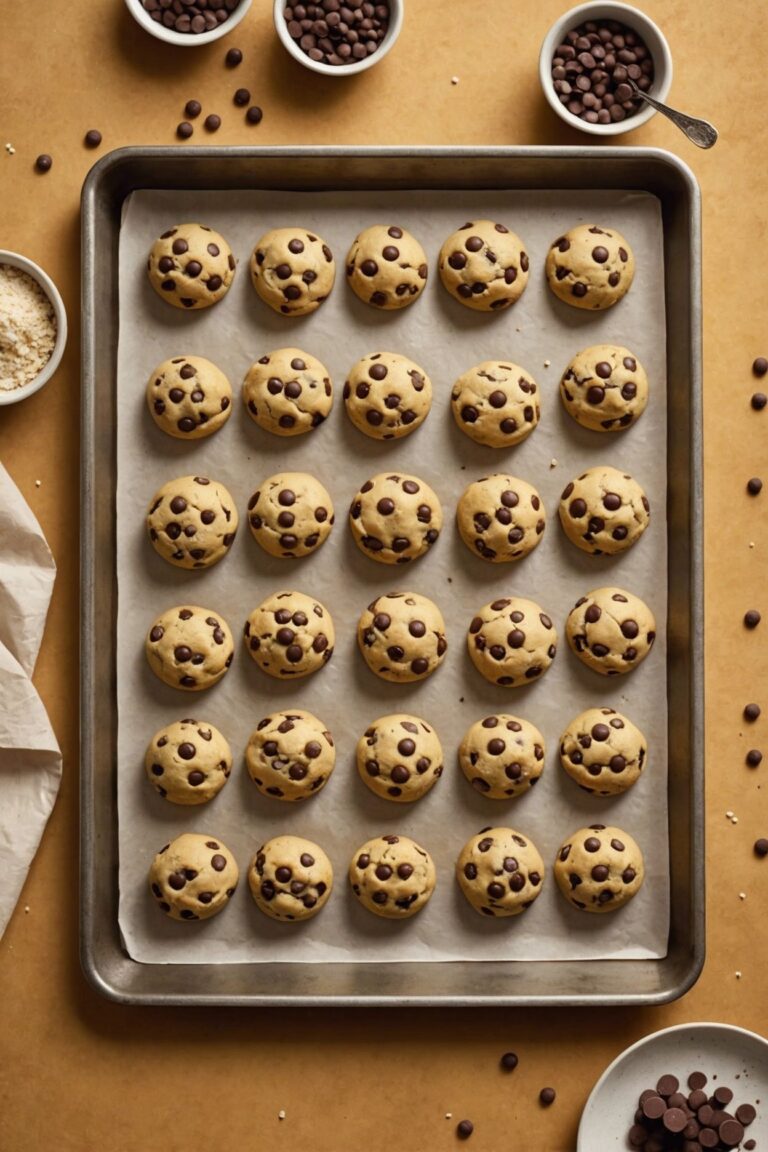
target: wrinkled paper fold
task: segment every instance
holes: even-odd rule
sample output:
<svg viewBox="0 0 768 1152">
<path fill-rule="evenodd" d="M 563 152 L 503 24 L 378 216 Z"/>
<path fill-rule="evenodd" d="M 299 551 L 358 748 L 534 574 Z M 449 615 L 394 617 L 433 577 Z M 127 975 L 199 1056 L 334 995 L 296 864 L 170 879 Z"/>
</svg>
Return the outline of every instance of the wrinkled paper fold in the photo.
<svg viewBox="0 0 768 1152">
<path fill-rule="evenodd" d="M 0 868 L 5 879 L 0 896 L 0 937 L 10 919 L 57 796 L 62 768 L 60 750 L 43 704 L 31 679 L 42 639 L 56 572 L 55 563 L 39 524 L 5 469 L 0 463 Z"/>
</svg>

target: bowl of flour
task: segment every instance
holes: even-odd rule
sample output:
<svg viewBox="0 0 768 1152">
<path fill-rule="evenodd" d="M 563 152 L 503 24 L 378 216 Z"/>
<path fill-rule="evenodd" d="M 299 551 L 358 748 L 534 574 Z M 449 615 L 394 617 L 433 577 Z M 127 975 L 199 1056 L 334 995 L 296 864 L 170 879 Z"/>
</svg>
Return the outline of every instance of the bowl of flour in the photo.
<svg viewBox="0 0 768 1152">
<path fill-rule="evenodd" d="M 52 281 L 38 265 L 20 254 L 0 249 L 0 406 L 18 402 L 42 388 L 55 372 L 62 358 L 67 336 L 66 312 L 59 293 Z"/>
</svg>

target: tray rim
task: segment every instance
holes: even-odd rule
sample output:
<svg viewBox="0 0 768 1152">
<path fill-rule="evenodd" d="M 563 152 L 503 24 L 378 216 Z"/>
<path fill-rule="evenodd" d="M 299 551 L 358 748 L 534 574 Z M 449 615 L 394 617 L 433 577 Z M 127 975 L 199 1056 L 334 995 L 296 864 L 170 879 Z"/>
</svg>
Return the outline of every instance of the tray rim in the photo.
<svg viewBox="0 0 768 1152">
<path fill-rule="evenodd" d="M 666 149 L 586 146 L 364 146 L 291 145 L 285 146 L 130 146 L 116 149 L 101 158 L 89 171 L 81 193 L 82 323 L 81 487 L 82 515 L 80 557 L 81 572 L 80 787 L 80 960 L 83 973 L 93 989 L 115 1003 L 171 1006 L 346 1007 L 621 1006 L 666 1004 L 684 995 L 694 984 L 703 970 L 706 948 L 704 847 L 704 742 L 703 529 L 701 215 L 701 191 L 691 168 Z M 691 921 L 689 960 L 683 976 L 674 984 L 651 993 L 504 995 L 478 993 L 397 995 L 386 992 L 374 994 L 286 994 L 236 993 L 130 992 L 103 973 L 95 950 L 99 931 L 94 895 L 94 870 L 97 864 L 98 825 L 89 800 L 94 778 L 95 737 L 88 720 L 95 685 L 91 655 L 94 636 L 93 512 L 96 496 L 94 469 L 95 310 L 96 208 L 101 182 L 117 168 L 132 161 L 198 159 L 286 160 L 314 158 L 363 159 L 519 159 L 610 162 L 651 160 L 673 170 L 686 189 L 689 204 L 688 235 L 690 246 L 690 365 L 691 369 L 690 608 L 691 630 L 688 652 L 691 663 L 690 709 L 691 887 L 689 894 Z M 529 961 L 489 961 L 483 964 L 509 968 Z M 645 962 L 607 960 L 601 965 L 631 965 Z M 121 961 L 136 964 L 116 946 Z M 169 968 L 173 965 L 139 965 L 143 968 Z M 318 968 L 324 965 L 290 965 L 294 968 Z M 399 970 L 423 965 L 399 963 Z M 199 969 L 206 965 L 178 966 Z"/>
</svg>

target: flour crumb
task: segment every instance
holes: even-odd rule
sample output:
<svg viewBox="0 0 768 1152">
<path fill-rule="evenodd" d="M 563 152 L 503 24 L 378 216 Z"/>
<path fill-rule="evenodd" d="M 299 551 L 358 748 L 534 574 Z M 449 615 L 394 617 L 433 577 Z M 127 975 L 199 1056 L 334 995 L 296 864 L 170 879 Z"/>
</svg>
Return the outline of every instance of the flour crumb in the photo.
<svg viewBox="0 0 768 1152">
<path fill-rule="evenodd" d="M 38 479 L 36 480 L 35 481 L 35 485 L 37 488 L 41 487 L 42 483 L 42 481 Z"/>
<path fill-rule="evenodd" d="M 16 151 L 14 147 L 11 143 L 6 143 L 5 148 L 6 152 L 10 155 L 14 155 Z"/>
<path fill-rule="evenodd" d="M 454 87 L 455 86 L 459 84 L 459 77 L 457 76 L 452 76 L 451 79 L 451 83 Z"/>
<path fill-rule="evenodd" d="M 281 1109 L 278 1113 L 278 1119 L 281 1121 L 286 1119 L 286 1111 Z"/>
<path fill-rule="evenodd" d="M 551 360 L 547 359 L 545 359 L 543 363 L 543 364 L 545 368 L 549 368 L 551 364 Z"/>
<path fill-rule="evenodd" d="M 558 462 L 556 458 L 552 458 L 549 465 L 550 469 L 554 469 L 558 466 Z"/>
</svg>

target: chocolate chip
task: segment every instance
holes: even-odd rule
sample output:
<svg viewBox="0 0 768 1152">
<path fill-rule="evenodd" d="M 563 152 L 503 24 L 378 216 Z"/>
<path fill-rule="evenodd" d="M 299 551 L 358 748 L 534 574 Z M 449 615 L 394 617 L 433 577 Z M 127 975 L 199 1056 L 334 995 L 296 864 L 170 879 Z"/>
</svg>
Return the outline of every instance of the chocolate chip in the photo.
<svg viewBox="0 0 768 1152">
<path fill-rule="evenodd" d="M 204 126 L 207 131 L 212 133 L 217 131 L 221 125 L 221 118 L 219 115 L 211 113 L 205 119 Z"/>
<path fill-rule="evenodd" d="M 85 146 L 92 149 L 99 147 L 102 141 L 102 135 L 97 129 L 91 129 L 86 132 L 84 139 Z"/>
<path fill-rule="evenodd" d="M 761 710 L 759 705 L 755 703 L 749 703 L 744 707 L 743 714 L 744 718 L 748 721 L 753 722 L 757 720 L 761 714 Z"/>
<path fill-rule="evenodd" d="M 243 60 L 243 54 L 241 50 L 233 47 L 228 50 L 225 57 L 225 63 L 228 68 L 233 68 L 238 66 Z"/>
<path fill-rule="evenodd" d="M 754 375 L 759 378 L 765 376 L 768 371 L 768 359 L 761 356 L 755 359 L 752 365 L 752 370 Z"/>
<path fill-rule="evenodd" d="M 41 154 L 36 158 L 35 165 L 35 169 L 40 173 L 47 173 L 51 168 L 53 164 L 53 161 L 51 156 L 47 154 Z"/>
<path fill-rule="evenodd" d="M 745 758 L 747 765 L 754 768 L 759 766 L 763 757 L 761 752 L 757 749 L 750 749 L 747 753 Z"/>
<path fill-rule="evenodd" d="M 751 401 L 751 405 L 754 410 L 759 411 L 763 410 L 768 402 L 768 396 L 760 392 L 752 394 Z"/>
<path fill-rule="evenodd" d="M 755 629 L 759 624 L 761 620 L 761 616 L 760 612 L 754 609 L 749 609 L 744 616 L 744 624 L 749 629 Z"/>
<path fill-rule="evenodd" d="M 192 124 L 186 121 L 182 121 L 177 125 L 176 134 L 180 139 L 187 139 L 191 137 L 194 130 Z"/>
<path fill-rule="evenodd" d="M 258 106 L 252 106 L 247 110 L 246 117 L 247 124 L 255 125 L 259 124 L 263 118 L 263 110 Z"/>
<path fill-rule="evenodd" d="M 184 111 L 186 115 L 189 119 L 194 119 L 198 117 L 202 110 L 202 106 L 199 101 L 192 99 L 186 103 Z"/>
<path fill-rule="evenodd" d="M 551 1105 L 556 1100 L 556 1092 L 554 1088 L 550 1087 L 545 1087 L 540 1090 L 539 1099 L 542 1105 L 547 1106 Z"/>
<path fill-rule="evenodd" d="M 517 1066 L 519 1061 L 517 1056 L 514 1052 L 510 1051 L 503 1054 L 500 1059 L 500 1063 L 503 1069 L 507 1071 L 513 1071 Z"/>
<path fill-rule="evenodd" d="M 755 496 L 759 494 L 762 488 L 763 484 L 762 480 L 757 477 L 749 478 L 747 485 L 747 489 L 750 494 Z"/>
<path fill-rule="evenodd" d="M 458 1137 L 463 1140 L 468 1139 L 472 1134 L 474 1130 L 474 1126 L 473 1122 L 467 1119 L 463 1119 L 457 1124 L 456 1131 Z"/>
<path fill-rule="evenodd" d="M 762 858 L 768 856 L 768 839 L 764 838 L 760 838 L 754 842 L 753 849 L 756 855 Z"/>
</svg>

